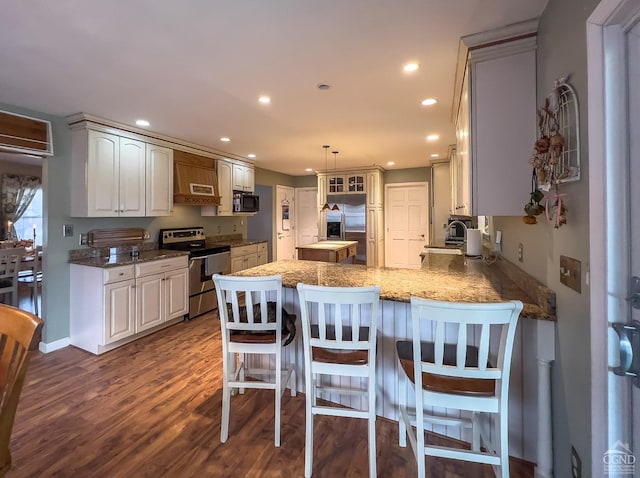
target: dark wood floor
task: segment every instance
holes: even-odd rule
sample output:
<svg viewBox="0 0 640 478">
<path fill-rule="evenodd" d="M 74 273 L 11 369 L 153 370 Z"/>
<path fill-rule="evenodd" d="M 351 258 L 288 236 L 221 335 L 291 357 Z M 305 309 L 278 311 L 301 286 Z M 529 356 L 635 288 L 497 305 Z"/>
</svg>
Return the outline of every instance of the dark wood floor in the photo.
<svg viewBox="0 0 640 478">
<path fill-rule="evenodd" d="M 7 477 L 179 477 L 302 477 L 304 469 L 304 393 L 293 398 L 285 393 L 282 408 L 282 441 L 280 449 L 273 446 L 273 392 L 254 390 L 232 398 L 229 441 L 222 445 L 219 440 L 221 405 L 221 348 L 217 319 L 211 314 L 169 328 L 98 357 L 70 346 L 46 355 L 37 352 L 32 359 L 18 409 L 12 437 L 13 468 Z M 368 477 L 366 421 L 348 418 L 323 417 L 316 419 L 314 477 Z M 402 449 L 397 444 L 397 424 L 380 418 L 377 422 L 378 477 L 415 477 L 416 468 L 410 447 Z M 493 472 L 485 467 L 444 460 L 429 459 L 430 476 L 452 478 L 493 476 Z M 525 472 L 512 465 L 512 477 L 532 476 L 530 468 Z"/>
</svg>

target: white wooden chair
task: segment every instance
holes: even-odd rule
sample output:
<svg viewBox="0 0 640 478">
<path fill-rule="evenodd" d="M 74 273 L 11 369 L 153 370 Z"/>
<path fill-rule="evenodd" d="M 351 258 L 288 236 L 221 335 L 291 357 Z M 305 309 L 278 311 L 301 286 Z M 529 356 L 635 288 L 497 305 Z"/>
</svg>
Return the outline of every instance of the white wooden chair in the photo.
<svg viewBox="0 0 640 478">
<path fill-rule="evenodd" d="M 25 248 L 9 248 L 7 249 L 0 249 L 0 294 L 3 295 L 10 293 L 11 295 L 11 306 L 18 307 L 18 275 L 20 271 L 22 258 L 25 253 Z"/>
<path fill-rule="evenodd" d="M 280 446 L 280 422 L 281 397 L 288 383 L 293 397 L 296 395 L 295 379 L 295 366 L 293 362 L 283 370 L 282 365 L 282 287 L 281 276 L 254 277 L 239 277 L 220 275 L 213 275 L 218 301 L 218 312 L 220 317 L 223 352 L 223 391 L 220 441 L 227 442 L 229 425 L 230 405 L 232 390 L 238 389 L 241 394 L 247 388 L 275 390 L 275 446 Z M 275 368 L 249 368 L 245 355 L 262 354 L 273 355 L 275 359 Z M 247 375 L 264 377 L 265 381 L 245 379 Z M 239 360 L 236 364 L 236 353 Z"/>
<path fill-rule="evenodd" d="M 39 316 L 38 298 L 39 294 L 39 290 L 42 286 L 42 259 L 41 255 L 42 251 L 42 246 L 36 246 L 34 250 L 33 261 L 31 262 L 32 268 L 29 270 L 23 270 L 19 273 L 18 282 L 25 284 L 31 289 L 34 314 Z"/>
<path fill-rule="evenodd" d="M 375 410 L 376 388 L 375 376 L 377 323 L 380 288 L 376 286 L 372 287 L 342 288 L 298 284 L 304 347 L 306 410 L 305 477 L 311 477 L 313 466 L 313 415 L 327 415 L 368 419 L 369 473 L 371 477 L 376 477 L 376 455 Z M 319 405 L 316 400 L 321 392 L 343 395 L 357 395 L 366 398 L 366 411 L 327 404 Z M 366 381 L 366 387 L 355 389 L 333 385 L 323 385 L 323 376 L 340 377 L 360 377 Z M 335 384 L 341 380 L 330 380 Z"/>
<path fill-rule="evenodd" d="M 413 297 L 411 301 L 412 341 L 398 341 L 396 345 L 400 366 L 400 397 L 399 443 L 404 447 L 408 436 L 417 461 L 419 478 L 425 477 L 425 455 L 491 464 L 498 476 L 509 477 L 508 416 L 508 394 L 511 359 L 517 322 L 523 306 L 519 301 L 499 303 L 453 303 L 421 299 Z M 472 450 L 425 445 L 424 436 L 424 422 L 428 424 L 472 428 Z M 410 386 L 415 394 L 415 410 L 407 403 L 407 390 Z M 449 410 L 446 416 L 425 411 L 424 406 Z M 458 418 L 451 416 L 452 410 L 460 410 Z M 446 343 L 447 336 L 455 340 Z"/>
</svg>

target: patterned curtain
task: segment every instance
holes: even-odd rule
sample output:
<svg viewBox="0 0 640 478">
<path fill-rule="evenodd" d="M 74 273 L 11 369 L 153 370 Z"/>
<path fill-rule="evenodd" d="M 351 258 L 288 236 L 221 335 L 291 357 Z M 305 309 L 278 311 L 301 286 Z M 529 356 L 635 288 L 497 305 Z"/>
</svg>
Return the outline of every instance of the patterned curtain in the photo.
<svg viewBox="0 0 640 478">
<path fill-rule="evenodd" d="M 17 239 L 14 226 L 15 222 L 20 219 L 28 207 L 40 186 L 41 182 L 40 178 L 33 176 L 27 176 L 11 174 L 2 174 L 2 192 L 1 196 L 2 218 L 2 225 L 8 239 Z"/>
</svg>

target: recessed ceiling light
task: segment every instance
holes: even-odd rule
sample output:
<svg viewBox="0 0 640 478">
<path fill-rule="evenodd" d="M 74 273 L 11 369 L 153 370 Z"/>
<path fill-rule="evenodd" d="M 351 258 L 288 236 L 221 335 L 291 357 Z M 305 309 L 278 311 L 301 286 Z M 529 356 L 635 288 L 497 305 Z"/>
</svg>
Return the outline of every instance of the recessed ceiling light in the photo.
<svg viewBox="0 0 640 478">
<path fill-rule="evenodd" d="M 387 166 L 391 166 L 395 165 L 395 162 L 391 161 L 389 162 L 387 162 Z"/>
<path fill-rule="evenodd" d="M 433 153 L 435 154 L 431 154 L 430 157 L 433 158 L 438 158 L 439 156 L 439 154 Z"/>
<path fill-rule="evenodd" d="M 427 98 L 423 100 L 422 100 L 421 104 L 424 106 L 431 106 L 436 104 L 437 103 L 437 99 L 433 98 Z"/>
<path fill-rule="evenodd" d="M 256 155 L 252 153 L 248 154 L 247 157 L 251 159 L 255 159 L 256 157 Z"/>
<path fill-rule="evenodd" d="M 311 172 L 314 170 L 311 168 L 306 168 L 305 171 L 307 172 Z"/>
<path fill-rule="evenodd" d="M 221 136 L 220 141 L 225 142 L 229 142 L 231 141 L 229 137 L 222 137 Z"/>
<path fill-rule="evenodd" d="M 436 141 L 439 139 L 439 135 L 437 134 L 431 134 L 426 137 L 426 139 L 427 141 L 432 142 Z"/>
<path fill-rule="evenodd" d="M 260 103 L 264 104 L 268 104 L 271 102 L 271 98 L 267 96 L 260 96 L 258 100 Z"/>
<path fill-rule="evenodd" d="M 327 90 L 331 88 L 331 85 L 330 85 L 326 83 L 319 83 L 317 86 L 318 89 L 323 90 Z"/>
<path fill-rule="evenodd" d="M 403 70 L 408 73 L 417 71 L 419 68 L 419 64 L 415 62 L 411 62 L 404 65 Z"/>
<path fill-rule="evenodd" d="M 143 119 L 139 119 L 135 122 L 137 126 L 146 127 L 150 126 L 150 125 L 149 121 Z"/>
</svg>

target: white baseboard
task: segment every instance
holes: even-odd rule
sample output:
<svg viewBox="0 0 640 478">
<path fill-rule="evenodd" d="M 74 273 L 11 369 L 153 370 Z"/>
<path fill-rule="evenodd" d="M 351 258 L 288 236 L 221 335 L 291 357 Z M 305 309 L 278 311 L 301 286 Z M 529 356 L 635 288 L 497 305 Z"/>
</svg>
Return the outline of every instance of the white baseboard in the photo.
<svg viewBox="0 0 640 478">
<path fill-rule="evenodd" d="M 67 346 L 70 345 L 70 338 L 69 337 L 61 339 L 49 343 L 41 342 L 39 344 L 39 350 L 44 353 L 49 353 Z"/>
</svg>

